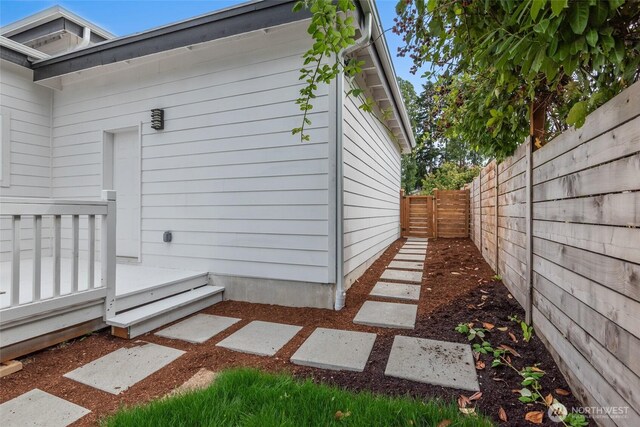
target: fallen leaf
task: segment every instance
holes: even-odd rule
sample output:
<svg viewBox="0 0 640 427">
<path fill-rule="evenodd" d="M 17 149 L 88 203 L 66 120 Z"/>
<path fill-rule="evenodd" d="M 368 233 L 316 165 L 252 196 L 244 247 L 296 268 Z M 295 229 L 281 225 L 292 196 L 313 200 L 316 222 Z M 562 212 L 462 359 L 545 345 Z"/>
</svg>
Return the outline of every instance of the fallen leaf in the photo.
<svg viewBox="0 0 640 427">
<path fill-rule="evenodd" d="M 541 424 L 544 416 L 544 413 L 540 411 L 531 411 L 533 412 L 528 412 L 525 416 L 525 420 L 535 424 Z"/>
<path fill-rule="evenodd" d="M 497 329 L 500 331 L 504 332 L 508 330 L 508 327 L 498 327 Z"/>
<path fill-rule="evenodd" d="M 504 378 L 497 377 L 493 377 L 492 379 L 497 382 L 499 381 L 501 382 L 505 382 L 506 384 L 506 380 L 502 379 Z"/>
<path fill-rule="evenodd" d="M 502 406 L 499 407 L 498 415 L 500 420 L 504 422 L 507 422 L 508 420 L 507 414 L 506 413 Z"/>
<path fill-rule="evenodd" d="M 485 367 L 486 366 L 484 362 L 480 360 L 478 360 L 475 365 L 477 370 L 483 370 Z"/>
<path fill-rule="evenodd" d="M 510 299 L 513 299 L 513 296 L 510 294 L 509 294 L 506 296 Z"/>
<path fill-rule="evenodd" d="M 475 408 L 471 407 L 472 408 L 459 408 L 460 412 L 461 412 L 466 415 L 475 415 Z"/>
<path fill-rule="evenodd" d="M 483 302 L 479 304 L 475 307 L 479 308 L 483 307 L 485 304 L 485 302 Z"/>
<path fill-rule="evenodd" d="M 458 399 L 458 406 L 461 408 L 465 408 L 468 404 L 472 403 L 471 402 L 468 397 L 464 396 L 465 395 L 460 395 Z"/>
<path fill-rule="evenodd" d="M 561 396 L 567 396 L 571 394 L 571 392 L 560 388 L 556 388 L 558 389 L 555 389 L 555 393 Z"/>
<path fill-rule="evenodd" d="M 521 390 L 519 389 L 512 389 L 511 392 L 515 394 L 521 394 Z"/>
<path fill-rule="evenodd" d="M 459 275 L 462 273 L 456 272 L 451 272 L 452 275 Z"/>
<path fill-rule="evenodd" d="M 482 324 L 484 328 L 488 330 L 492 330 L 495 326 L 496 325 L 487 322 L 483 322 Z"/>
<path fill-rule="evenodd" d="M 451 421 L 447 419 L 445 419 L 438 423 L 437 427 L 448 427 L 451 423 Z"/>
<path fill-rule="evenodd" d="M 489 297 L 486 295 L 482 295 L 481 298 L 482 301 L 484 301 Z"/>
<path fill-rule="evenodd" d="M 339 410 L 335 413 L 335 416 L 336 420 L 341 420 L 350 416 L 351 415 L 351 411 L 343 412 Z"/>
<path fill-rule="evenodd" d="M 535 372 L 544 373 L 544 371 L 534 366 L 530 367 L 531 371 Z"/>
<path fill-rule="evenodd" d="M 470 401 L 479 400 L 482 396 L 483 393 L 481 392 L 477 392 L 470 396 L 469 399 Z"/>
<path fill-rule="evenodd" d="M 544 399 L 547 406 L 550 406 L 553 402 L 554 398 L 553 398 L 552 394 L 548 394 Z"/>
<path fill-rule="evenodd" d="M 515 335 L 511 332 L 508 333 L 508 334 L 513 342 L 517 343 L 518 341 Z"/>
<path fill-rule="evenodd" d="M 513 355 L 517 357 L 521 357 L 521 356 L 516 350 L 509 346 L 502 344 L 498 347 L 507 351 Z"/>
<path fill-rule="evenodd" d="M 478 361 L 480 356 L 480 353 L 474 351 L 473 354 L 475 360 Z"/>
</svg>

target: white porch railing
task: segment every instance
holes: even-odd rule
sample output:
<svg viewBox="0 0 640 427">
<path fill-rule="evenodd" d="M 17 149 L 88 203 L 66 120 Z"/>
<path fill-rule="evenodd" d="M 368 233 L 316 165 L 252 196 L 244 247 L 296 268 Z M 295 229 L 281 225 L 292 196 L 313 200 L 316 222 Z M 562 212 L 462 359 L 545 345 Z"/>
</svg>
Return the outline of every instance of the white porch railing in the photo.
<svg viewBox="0 0 640 427">
<path fill-rule="evenodd" d="M 43 309 L 51 309 L 52 304 L 35 304 L 49 300 L 60 300 L 60 304 L 55 304 L 56 308 L 65 303 L 77 303 L 78 298 L 61 298 L 101 288 L 105 295 L 104 319 L 112 315 L 115 305 L 116 253 L 116 191 L 106 190 L 102 192 L 102 200 L 89 201 L 24 198 L 0 198 L 0 216 L 11 216 L 11 232 L 12 248 L 11 252 L 10 299 L 9 307 L 3 308 L 3 323 L 11 318 L 15 319 L 27 313 L 35 314 L 41 311 L 37 306 Z M 25 216 L 32 217 L 33 240 L 32 251 L 32 269 L 30 289 L 31 300 L 21 302 L 21 293 L 29 289 L 21 279 L 21 223 Z M 43 217 L 52 217 L 51 238 L 53 267 L 51 272 L 53 288 L 52 295 L 43 299 L 42 284 L 42 237 Z M 62 248 L 61 225 L 63 216 L 71 216 L 70 281 L 70 291 L 61 295 L 61 270 Z M 80 262 L 80 216 L 86 216 L 88 221 L 87 238 L 87 259 L 86 278 L 88 285 L 87 289 L 79 290 Z M 101 218 L 101 249 L 100 253 L 101 283 L 95 284 L 96 246 L 96 216 Z"/>
</svg>

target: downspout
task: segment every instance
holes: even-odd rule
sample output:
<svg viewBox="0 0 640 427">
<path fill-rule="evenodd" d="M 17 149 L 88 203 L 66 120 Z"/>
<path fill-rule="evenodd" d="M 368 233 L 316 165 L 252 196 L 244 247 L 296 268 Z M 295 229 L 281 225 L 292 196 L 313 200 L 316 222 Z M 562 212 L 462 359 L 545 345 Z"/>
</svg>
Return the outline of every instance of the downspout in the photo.
<svg viewBox="0 0 640 427">
<path fill-rule="evenodd" d="M 84 27 L 83 32 L 83 36 L 82 40 L 75 49 L 81 49 L 88 46 L 90 42 L 91 33 L 91 29 L 88 27 Z"/>
<path fill-rule="evenodd" d="M 341 72 L 337 77 L 336 82 L 336 195 L 336 284 L 334 310 L 340 310 L 345 306 L 346 293 L 344 287 L 344 237 L 343 230 L 344 208 L 343 177 L 344 179 L 343 160 L 343 117 L 344 95 L 344 73 Z M 372 17 L 371 13 L 367 13 L 365 17 L 365 23 L 361 33 L 361 37 L 355 41 L 354 45 L 342 50 L 338 54 L 338 61 L 343 62 L 345 56 L 362 47 L 371 40 L 372 28 Z"/>
</svg>

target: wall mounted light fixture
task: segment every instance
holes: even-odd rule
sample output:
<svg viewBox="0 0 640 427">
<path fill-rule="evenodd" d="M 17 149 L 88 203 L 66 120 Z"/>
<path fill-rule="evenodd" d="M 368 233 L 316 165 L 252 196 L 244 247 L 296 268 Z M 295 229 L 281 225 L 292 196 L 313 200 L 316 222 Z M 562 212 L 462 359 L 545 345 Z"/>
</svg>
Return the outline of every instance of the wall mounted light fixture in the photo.
<svg viewBox="0 0 640 427">
<path fill-rule="evenodd" d="M 151 128 L 155 130 L 160 130 L 164 129 L 164 110 L 162 109 L 152 109 L 151 112 Z"/>
</svg>

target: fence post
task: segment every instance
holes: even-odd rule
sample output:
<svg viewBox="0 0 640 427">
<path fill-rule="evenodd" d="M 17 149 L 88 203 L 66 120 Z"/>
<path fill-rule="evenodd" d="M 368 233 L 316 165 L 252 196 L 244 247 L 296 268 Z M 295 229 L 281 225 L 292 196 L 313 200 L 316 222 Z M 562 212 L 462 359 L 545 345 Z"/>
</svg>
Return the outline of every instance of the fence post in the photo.
<svg viewBox="0 0 640 427">
<path fill-rule="evenodd" d="M 438 237 L 438 199 L 439 191 L 438 189 L 434 189 L 433 202 L 433 219 L 434 235 L 437 240 Z"/>
<path fill-rule="evenodd" d="M 116 301 L 115 297 L 116 287 L 116 192 L 112 190 L 102 190 L 102 200 L 107 201 L 107 214 L 102 216 L 101 225 L 101 281 L 106 290 L 106 295 L 104 317 L 105 320 L 116 315 Z"/>
<path fill-rule="evenodd" d="M 467 236 L 471 237 L 470 227 L 471 205 L 470 189 L 468 186 L 466 189 L 466 199 L 467 213 L 465 216 L 465 227 Z"/>
<path fill-rule="evenodd" d="M 499 185 L 499 179 L 498 164 L 496 160 L 495 165 L 495 214 L 494 218 L 495 222 L 495 271 L 497 275 L 500 275 L 499 268 L 499 261 L 498 263 L 499 255 L 499 250 L 498 227 L 498 223 L 499 205 L 498 203 L 499 199 L 498 195 Z"/>
<path fill-rule="evenodd" d="M 482 177 L 484 169 L 485 168 L 481 168 L 478 181 L 479 189 L 479 227 L 480 233 L 479 244 L 481 257 L 484 258 L 483 249 L 483 223 L 482 216 L 483 218 L 482 211 L 483 207 L 482 188 Z"/>
<path fill-rule="evenodd" d="M 532 252 L 533 243 L 532 228 L 533 213 L 532 210 L 532 174 L 533 166 L 532 162 L 533 140 L 534 136 L 530 136 L 526 143 L 526 170 L 525 174 L 526 192 L 526 208 L 525 212 L 526 230 L 526 285 L 528 288 L 526 293 L 525 322 L 532 325 L 533 291 L 532 262 L 533 257 Z"/>
<path fill-rule="evenodd" d="M 406 224 L 405 223 L 405 206 L 404 201 L 405 193 L 404 189 L 400 189 L 400 224 L 401 238 L 404 237 Z"/>
</svg>

